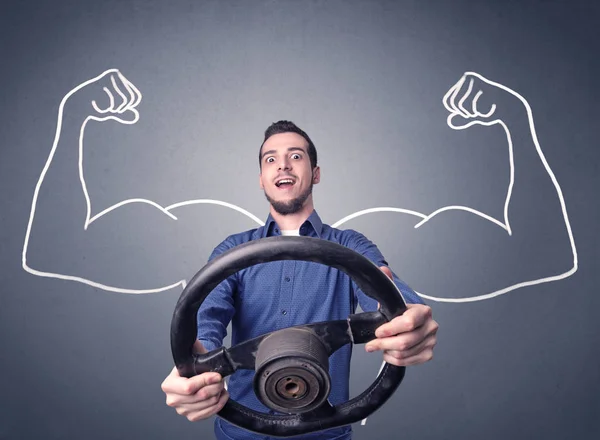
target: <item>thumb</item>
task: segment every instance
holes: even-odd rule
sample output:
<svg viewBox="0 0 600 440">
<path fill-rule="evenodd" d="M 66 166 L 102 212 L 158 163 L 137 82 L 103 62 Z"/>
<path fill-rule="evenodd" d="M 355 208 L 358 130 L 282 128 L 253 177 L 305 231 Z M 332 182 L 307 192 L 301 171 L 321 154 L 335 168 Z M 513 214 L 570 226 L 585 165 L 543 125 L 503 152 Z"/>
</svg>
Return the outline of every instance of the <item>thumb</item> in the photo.
<svg viewBox="0 0 600 440">
<path fill-rule="evenodd" d="M 119 115 L 117 119 L 120 123 L 128 125 L 135 124 L 139 119 L 139 113 L 137 109 L 133 108 L 127 108 L 127 109 L 119 113 Z"/>
<path fill-rule="evenodd" d="M 187 390 L 189 394 L 195 393 L 206 386 L 218 383 L 222 379 L 219 373 L 203 373 L 192 377 L 188 379 Z"/>
</svg>

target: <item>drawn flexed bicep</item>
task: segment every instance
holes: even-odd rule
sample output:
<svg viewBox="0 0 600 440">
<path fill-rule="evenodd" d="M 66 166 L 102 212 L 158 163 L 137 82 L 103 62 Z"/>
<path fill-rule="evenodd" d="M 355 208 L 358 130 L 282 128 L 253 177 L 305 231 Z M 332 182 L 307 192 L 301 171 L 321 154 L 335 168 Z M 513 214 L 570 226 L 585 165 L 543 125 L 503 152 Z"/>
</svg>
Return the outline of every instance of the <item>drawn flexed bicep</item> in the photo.
<svg viewBox="0 0 600 440">
<path fill-rule="evenodd" d="M 87 124 L 113 121 L 133 126 L 140 118 L 138 107 L 143 96 L 136 86 L 118 70 L 110 69 L 70 90 L 60 102 L 56 135 L 49 155 L 35 187 L 23 248 L 22 260 L 23 268 L 34 275 L 70 280 L 88 284 L 105 290 L 128 293 L 146 293 L 160 291 L 183 285 L 186 279 L 202 266 L 213 242 L 207 244 L 203 250 L 196 244 L 202 231 L 214 229 L 221 216 L 230 216 L 234 222 L 236 218 L 247 228 L 261 221 L 240 207 L 208 199 L 187 201 L 169 206 L 162 206 L 153 200 L 138 198 L 123 200 L 101 211 L 94 210 L 94 204 L 88 191 L 84 170 L 84 152 Z M 196 228 L 190 228 L 186 218 L 192 218 Z M 238 214 L 231 214 L 232 208 Z"/>
<path fill-rule="evenodd" d="M 428 213 L 421 213 L 398 207 L 369 208 L 346 216 L 334 225 L 356 228 L 372 234 L 389 249 L 390 258 L 397 262 L 399 274 L 423 297 L 430 300 L 461 302 L 487 299 L 524 287 L 563 279 L 577 271 L 577 254 L 564 199 L 560 186 L 545 157 L 537 137 L 532 110 L 526 99 L 514 90 L 474 72 L 466 72 L 444 95 L 441 102 L 448 111 L 447 125 L 454 130 L 465 130 L 475 125 L 486 126 L 502 126 L 506 139 L 506 159 L 508 180 L 502 218 L 497 218 L 468 206 L 445 206 Z M 382 221 L 374 215 L 385 217 L 394 227 L 372 226 Z M 379 236 L 383 230 L 389 231 L 387 237 Z"/>
</svg>

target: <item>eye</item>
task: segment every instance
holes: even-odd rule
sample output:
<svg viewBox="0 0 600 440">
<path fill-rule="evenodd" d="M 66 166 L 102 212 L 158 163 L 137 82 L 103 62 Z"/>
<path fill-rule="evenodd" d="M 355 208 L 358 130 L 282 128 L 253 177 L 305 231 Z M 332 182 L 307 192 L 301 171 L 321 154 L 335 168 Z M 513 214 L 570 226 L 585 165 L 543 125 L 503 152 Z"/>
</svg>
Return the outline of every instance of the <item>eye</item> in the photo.
<svg viewBox="0 0 600 440">
<path fill-rule="evenodd" d="M 274 160 L 274 157 L 270 157 L 266 158 L 265 162 L 270 163 L 274 162 L 275 158 Z"/>
<path fill-rule="evenodd" d="M 297 153 L 295 153 L 291 155 L 292 159 L 301 159 L 301 155 Z"/>
</svg>

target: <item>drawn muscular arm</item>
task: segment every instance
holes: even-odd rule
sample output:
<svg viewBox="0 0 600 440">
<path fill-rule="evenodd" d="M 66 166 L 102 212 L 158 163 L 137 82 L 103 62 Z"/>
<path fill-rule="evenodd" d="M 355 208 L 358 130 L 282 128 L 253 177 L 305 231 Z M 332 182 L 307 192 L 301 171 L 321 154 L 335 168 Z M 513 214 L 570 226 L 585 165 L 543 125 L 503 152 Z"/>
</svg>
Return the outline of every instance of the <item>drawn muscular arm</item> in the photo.
<svg viewBox="0 0 600 440">
<path fill-rule="evenodd" d="M 448 92 L 442 101 L 449 111 L 448 124 L 454 130 L 468 129 L 474 126 L 495 127 L 478 130 L 489 130 L 489 136 L 505 135 L 508 147 L 507 161 L 510 174 L 503 209 L 500 219 L 467 206 L 449 206 L 438 209 L 428 215 L 398 208 L 376 208 L 359 212 L 340 220 L 334 227 L 368 213 L 390 211 L 402 214 L 397 221 L 406 228 L 400 240 L 392 245 L 389 240 L 381 250 L 392 262 L 393 269 L 426 300 L 435 300 L 459 302 L 486 299 L 526 286 L 558 280 L 569 276 L 577 270 L 577 253 L 561 188 L 542 151 L 535 128 L 533 113 L 529 104 L 521 95 L 502 85 L 491 81 L 475 73 L 467 73 Z"/>
<path fill-rule="evenodd" d="M 134 124 L 139 118 L 137 107 L 141 100 L 141 93 L 117 70 L 109 70 L 75 88 L 64 97 L 59 108 L 56 136 L 50 153 L 35 189 L 22 255 L 23 268 L 36 275 L 77 281 L 107 290 L 128 293 L 140 293 L 155 292 L 183 285 L 206 261 L 199 250 L 194 251 L 194 225 L 183 218 L 202 201 L 190 201 L 166 207 L 149 200 L 133 199 L 123 201 L 99 212 L 94 210 L 84 175 L 84 134 L 88 125 L 102 123 Z"/>
</svg>

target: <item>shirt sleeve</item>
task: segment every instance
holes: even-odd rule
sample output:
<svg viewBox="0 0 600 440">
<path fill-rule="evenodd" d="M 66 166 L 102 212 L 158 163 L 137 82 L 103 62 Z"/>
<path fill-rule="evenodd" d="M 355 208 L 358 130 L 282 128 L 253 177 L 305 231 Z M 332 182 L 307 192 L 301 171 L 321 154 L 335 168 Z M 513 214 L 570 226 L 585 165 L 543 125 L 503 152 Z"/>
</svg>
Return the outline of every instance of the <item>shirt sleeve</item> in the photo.
<svg viewBox="0 0 600 440">
<path fill-rule="evenodd" d="M 197 312 L 197 338 L 208 351 L 221 347 L 224 339 L 227 334 L 227 328 L 235 312 L 234 303 L 234 294 L 237 288 L 237 274 L 233 274 L 216 286 L 207 296 Z M 235 245 L 226 239 L 218 246 L 213 251 L 209 258 L 209 262 Z"/>
<path fill-rule="evenodd" d="M 350 230 L 352 238 L 350 241 L 352 249 L 370 260 L 379 267 L 384 266 L 390 267 L 388 263 L 376 245 L 359 232 Z M 406 303 L 415 304 L 424 304 L 423 300 L 416 294 L 416 292 L 397 276 L 395 272 L 389 268 L 392 272 L 394 284 L 398 287 Z M 364 293 L 357 285 L 354 281 L 352 281 L 354 296 L 354 303 L 358 303 L 365 312 L 377 310 L 377 301 Z"/>
</svg>

